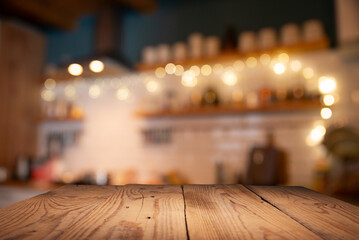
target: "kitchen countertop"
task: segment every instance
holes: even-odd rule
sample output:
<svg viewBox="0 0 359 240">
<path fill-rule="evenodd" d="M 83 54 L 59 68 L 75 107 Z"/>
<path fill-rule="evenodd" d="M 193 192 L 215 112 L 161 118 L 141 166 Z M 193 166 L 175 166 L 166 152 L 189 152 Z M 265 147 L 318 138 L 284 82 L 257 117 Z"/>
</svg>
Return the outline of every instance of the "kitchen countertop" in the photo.
<svg viewBox="0 0 359 240">
<path fill-rule="evenodd" d="M 322 194 L 300 187 L 282 187 L 230 185 L 140 185 L 106 186 L 67 185 L 54 190 L 6 207 L 0 210 L 0 239 L 106 239 L 110 238 L 115 239 L 279 239 L 358 239 L 359 233 L 359 207 L 344 202 Z"/>
</svg>

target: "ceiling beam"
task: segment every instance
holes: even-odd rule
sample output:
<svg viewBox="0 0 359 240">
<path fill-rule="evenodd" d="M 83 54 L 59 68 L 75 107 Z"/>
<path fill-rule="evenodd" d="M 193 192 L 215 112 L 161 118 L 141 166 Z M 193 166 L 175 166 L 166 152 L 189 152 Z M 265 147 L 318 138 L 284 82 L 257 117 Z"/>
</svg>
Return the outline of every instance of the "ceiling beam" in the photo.
<svg viewBox="0 0 359 240">
<path fill-rule="evenodd" d="M 30 22 L 44 26 L 50 27 L 54 27 L 62 29 L 67 30 L 73 29 L 76 25 L 77 15 L 58 8 L 50 4 L 46 1 L 35 0 L 2 0 L 0 3 L 0 8 L 2 13 L 10 16 L 14 16 L 22 18 Z"/>
<path fill-rule="evenodd" d="M 104 8 L 116 6 L 126 6 L 140 12 L 146 12 L 154 10 L 157 4 L 157 0 L 0 0 L 0 13 L 9 16 L 14 16 L 35 24 L 42 26 L 56 28 L 64 30 L 71 30 L 75 28 L 77 20 L 77 18 L 85 14 L 93 13 Z"/>
<path fill-rule="evenodd" d="M 112 0 L 113 2 L 130 7 L 137 11 L 144 12 L 149 12 L 154 10 L 157 6 L 157 0 Z"/>
</svg>

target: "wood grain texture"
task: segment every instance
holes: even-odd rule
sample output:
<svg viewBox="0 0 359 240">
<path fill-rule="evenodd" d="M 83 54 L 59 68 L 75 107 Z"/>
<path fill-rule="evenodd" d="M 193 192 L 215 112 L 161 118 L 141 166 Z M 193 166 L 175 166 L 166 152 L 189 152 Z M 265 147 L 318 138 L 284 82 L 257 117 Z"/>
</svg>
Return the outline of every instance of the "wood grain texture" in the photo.
<svg viewBox="0 0 359 240">
<path fill-rule="evenodd" d="M 185 199 L 188 230 L 190 239 L 321 239 L 309 230 L 269 204 L 261 199 L 242 185 L 183 185 Z"/>
<path fill-rule="evenodd" d="M 240 185 L 172 185 L 168 186 L 158 185 L 93 186 L 69 185 L 9 206 L 0 210 L 0 239 L 193 239 L 327 239 L 355 239 L 359 236 L 358 227 L 359 211 L 357 207 L 318 193 L 303 188 L 281 187 L 247 187 Z"/>
<path fill-rule="evenodd" d="M 184 204 L 181 186 L 155 186 L 127 185 L 123 187 L 109 186 L 104 187 L 92 186 L 67 186 L 59 189 L 13 205 L 0 210 L 0 239 L 108 239 L 186 239 L 186 230 L 184 218 Z"/>
<path fill-rule="evenodd" d="M 274 187 L 250 186 L 249 188 L 264 199 L 295 220 L 325 239 L 359 239 L 359 207 L 352 205 L 331 197 L 312 191 L 302 187 Z"/>
<path fill-rule="evenodd" d="M 59 238 L 62 239 L 86 239 L 90 238 L 95 239 L 186 239 L 186 230 L 184 218 L 184 203 L 181 186 L 177 185 L 170 186 L 138 185 L 127 185 L 110 197 L 93 211 L 87 217 L 82 219 L 68 229 L 66 233 Z"/>
<path fill-rule="evenodd" d="M 109 197 L 122 188 L 118 186 L 108 186 L 104 187 L 96 186 L 74 186 L 68 185 L 44 194 L 39 195 L 33 198 L 11 205 L 0 210 L 0 239 L 54 239 L 60 237 L 71 226 L 81 219 L 86 217 L 100 205 Z"/>
</svg>

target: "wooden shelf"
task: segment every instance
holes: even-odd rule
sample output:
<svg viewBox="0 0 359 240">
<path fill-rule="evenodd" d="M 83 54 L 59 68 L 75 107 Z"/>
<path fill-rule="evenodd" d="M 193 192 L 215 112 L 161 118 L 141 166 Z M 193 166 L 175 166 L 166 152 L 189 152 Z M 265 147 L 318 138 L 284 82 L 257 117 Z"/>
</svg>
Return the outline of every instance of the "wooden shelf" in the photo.
<svg viewBox="0 0 359 240">
<path fill-rule="evenodd" d="M 54 122 L 58 123 L 63 122 L 83 122 L 84 120 L 84 118 L 71 118 L 67 117 L 69 118 L 40 118 L 39 122 L 42 123 L 50 123 Z"/>
<path fill-rule="evenodd" d="M 172 62 L 175 64 L 179 64 L 184 66 L 197 65 L 209 64 L 238 60 L 236 59 L 246 58 L 250 56 L 258 56 L 264 53 L 273 54 L 277 54 L 280 52 L 285 52 L 290 53 L 310 51 L 317 50 L 325 49 L 329 47 L 329 38 L 323 38 L 323 39 L 315 42 L 305 43 L 307 42 L 300 43 L 296 45 L 290 46 L 282 46 L 272 49 L 264 51 L 258 51 L 245 53 L 235 52 L 223 52 L 218 56 L 210 58 L 191 59 L 187 59 L 183 61 Z M 167 63 L 162 63 L 150 65 L 142 63 L 140 63 L 135 66 L 135 68 L 140 71 L 151 70 L 155 69 L 159 67 L 164 67 Z"/>
<path fill-rule="evenodd" d="M 293 112 L 307 110 L 316 110 L 322 107 L 321 103 L 319 99 L 315 100 L 307 100 L 295 101 L 279 102 L 270 104 L 262 105 L 258 107 L 254 108 L 250 108 L 246 106 L 241 105 L 221 106 L 212 106 L 196 108 L 185 109 L 175 110 L 153 111 L 139 111 L 134 114 L 140 118 L 153 118 L 176 117 L 192 117 L 221 115 L 252 114 L 258 113 L 287 112 Z"/>
</svg>

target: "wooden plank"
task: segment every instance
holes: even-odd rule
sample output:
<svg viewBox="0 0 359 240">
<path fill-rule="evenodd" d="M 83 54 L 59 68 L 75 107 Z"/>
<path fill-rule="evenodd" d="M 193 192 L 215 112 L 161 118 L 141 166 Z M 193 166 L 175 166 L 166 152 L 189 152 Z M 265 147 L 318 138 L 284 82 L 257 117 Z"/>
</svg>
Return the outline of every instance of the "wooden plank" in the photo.
<svg viewBox="0 0 359 240">
<path fill-rule="evenodd" d="M 0 239 L 44 239 L 42 238 L 53 239 L 59 237 L 72 225 L 81 219 L 87 216 L 97 207 L 122 187 L 115 186 L 108 186 L 104 187 L 96 186 L 72 186 L 68 185 L 47 193 L 39 195 L 33 198 L 11 205 L 0 210 Z"/>
<path fill-rule="evenodd" d="M 87 216 L 68 228 L 66 232 L 59 239 L 85 239 L 89 238 L 96 239 L 106 239 L 110 238 L 115 239 L 186 239 L 186 230 L 184 218 L 184 203 L 181 186 L 174 186 L 126 185 L 119 191 L 115 193 L 100 205 Z"/>
<path fill-rule="evenodd" d="M 183 185 L 184 193 L 189 239 L 321 239 L 309 230 L 280 211 L 261 199 L 242 185 Z"/>
<path fill-rule="evenodd" d="M 285 213 L 320 236 L 326 239 L 359 239 L 359 207 L 352 205 L 331 197 L 312 191 L 302 187 L 275 187 L 251 186 L 250 189 L 267 201 L 272 204 Z"/>
<path fill-rule="evenodd" d="M 180 186 L 157 186 L 127 185 L 123 187 L 109 186 L 104 187 L 94 186 L 66 186 L 10 206 L 0 210 L 0 239 L 28 238 L 37 239 L 47 238 L 52 239 L 105 239 L 109 238 L 116 239 L 187 239 L 184 212 L 184 203 L 182 191 Z"/>
</svg>

